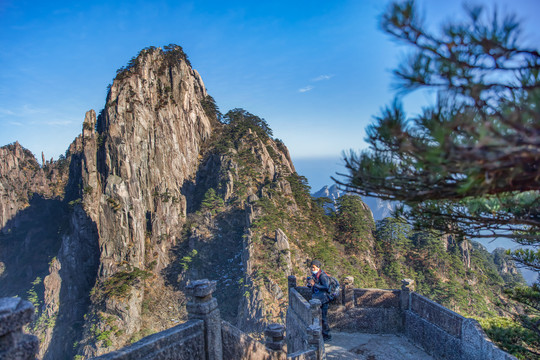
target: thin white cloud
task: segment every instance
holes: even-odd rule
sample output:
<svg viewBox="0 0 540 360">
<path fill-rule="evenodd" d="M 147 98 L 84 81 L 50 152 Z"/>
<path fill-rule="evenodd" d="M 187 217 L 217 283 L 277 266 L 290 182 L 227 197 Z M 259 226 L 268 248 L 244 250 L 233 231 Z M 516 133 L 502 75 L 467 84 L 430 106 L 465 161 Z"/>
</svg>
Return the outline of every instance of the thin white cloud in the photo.
<svg viewBox="0 0 540 360">
<path fill-rule="evenodd" d="M 300 93 L 304 93 L 309 91 L 313 89 L 315 87 L 308 85 L 310 86 L 307 86 L 298 90 Z"/>
<path fill-rule="evenodd" d="M 74 123 L 72 120 L 62 119 L 56 119 L 54 120 L 33 120 L 29 122 L 31 125 L 35 125 L 58 126 L 66 126 L 70 125 Z"/>
<path fill-rule="evenodd" d="M 47 125 L 52 126 L 65 126 L 69 125 L 73 123 L 73 121 L 69 120 L 54 120 L 50 121 L 47 121 L 43 122 Z"/>
<path fill-rule="evenodd" d="M 43 108 L 36 108 L 35 106 L 27 104 L 26 104 L 22 107 L 21 114 L 24 116 L 37 114 L 41 114 L 48 113 L 49 111 L 49 109 Z"/>
<path fill-rule="evenodd" d="M 3 108 L 0 108 L 0 116 L 12 116 L 16 115 L 15 112 L 14 112 L 11 110 Z"/>
<path fill-rule="evenodd" d="M 11 121 L 9 123 L 10 125 L 19 126 L 23 126 L 23 123 L 19 122 Z"/>
<path fill-rule="evenodd" d="M 315 82 L 327 80 L 331 79 L 334 75 L 332 74 L 328 74 L 330 75 L 321 75 L 311 80 Z"/>
<path fill-rule="evenodd" d="M 26 104 L 25 105 L 12 109 L 4 108 L 0 108 L 0 116 L 25 117 L 37 115 L 44 115 L 50 113 L 50 110 L 46 108 L 37 108 L 32 105 Z"/>
</svg>

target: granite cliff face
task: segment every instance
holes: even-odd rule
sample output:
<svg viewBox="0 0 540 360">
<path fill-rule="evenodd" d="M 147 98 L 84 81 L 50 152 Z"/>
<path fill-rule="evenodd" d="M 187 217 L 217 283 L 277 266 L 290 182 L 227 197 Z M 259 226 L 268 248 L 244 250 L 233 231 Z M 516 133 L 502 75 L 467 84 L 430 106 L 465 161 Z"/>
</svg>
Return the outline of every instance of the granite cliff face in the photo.
<svg viewBox="0 0 540 360">
<path fill-rule="evenodd" d="M 81 207 L 95 225 L 99 255 L 96 282 L 91 294 L 92 303 L 84 325 L 84 334 L 79 344 L 78 352 L 87 356 L 99 355 L 143 335 L 143 301 L 148 306 L 153 300 L 168 303 L 160 305 L 172 311 L 161 312 L 161 319 L 181 318 L 178 290 L 167 286 L 161 271 L 171 263 L 169 252 L 181 236 L 187 213 L 187 193 L 184 186 L 196 176 L 203 143 L 210 138 L 212 131 L 211 122 L 200 104 L 207 94 L 199 74 L 190 67 L 180 47 L 171 47 L 167 49 L 145 49 L 127 67 L 120 70 L 110 89 L 105 107 L 97 119 L 92 111 L 86 114 L 77 154 L 78 164 L 71 169 L 78 172 L 72 176 L 79 181 Z M 146 294 L 146 281 L 151 282 L 154 295 Z"/>
</svg>

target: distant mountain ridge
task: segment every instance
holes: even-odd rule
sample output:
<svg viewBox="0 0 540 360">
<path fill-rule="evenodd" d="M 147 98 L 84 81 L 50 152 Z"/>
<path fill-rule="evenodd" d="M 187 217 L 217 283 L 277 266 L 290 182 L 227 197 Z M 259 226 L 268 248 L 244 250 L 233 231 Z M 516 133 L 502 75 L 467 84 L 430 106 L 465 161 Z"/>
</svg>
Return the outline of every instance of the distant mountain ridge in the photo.
<svg viewBox="0 0 540 360">
<path fill-rule="evenodd" d="M 369 207 L 372 212 L 374 220 L 378 221 L 383 219 L 391 215 L 391 211 L 393 210 L 393 206 L 391 202 L 382 200 L 377 198 L 369 197 L 361 197 L 363 202 Z M 332 202 L 327 207 L 335 211 L 336 209 L 336 202 L 338 198 L 346 194 L 355 194 L 353 193 L 348 193 L 339 189 L 337 185 L 335 184 L 330 186 L 326 185 L 321 188 L 321 189 L 311 195 L 315 198 L 328 197 Z"/>
</svg>

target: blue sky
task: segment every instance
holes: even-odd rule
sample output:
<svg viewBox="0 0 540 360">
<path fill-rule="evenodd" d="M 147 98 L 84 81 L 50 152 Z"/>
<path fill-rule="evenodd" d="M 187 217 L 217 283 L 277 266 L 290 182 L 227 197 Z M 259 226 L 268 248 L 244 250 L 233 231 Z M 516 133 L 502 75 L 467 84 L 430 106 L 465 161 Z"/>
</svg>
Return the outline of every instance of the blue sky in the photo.
<svg viewBox="0 0 540 360">
<path fill-rule="evenodd" d="M 144 47 L 174 43 L 182 46 L 222 110 L 241 107 L 266 119 L 277 137 L 282 139 L 289 148 L 298 171 L 307 176 L 314 190 L 331 183 L 330 176 L 342 169 L 340 156 L 343 151 L 363 148 L 364 128 L 385 104 L 393 99 L 391 70 L 401 61 L 404 50 L 378 29 L 378 18 L 388 1 L 365 0 L 337 1 L 203 1 L 46 1 L 0 0 L 0 146 L 17 140 L 41 159 L 42 150 L 47 158 L 57 158 L 80 132 L 85 112 L 90 109 L 100 110 L 104 104 L 107 84 L 111 83 L 117 69 L 124 65 Z M 540 13 L 540 0 L 499 0 L 486 3 L 497 3 L 503 12 L 513 11 L 523 20 L 525 43 L 537 48 L 540 41 L 531 17 Z M 461 2 L 431 0 L 419 2 L 429 24 L 437 24 L 460 13 Z M 406 98 L 407 109 L 414 112 L 430 100 L 423 94 L 413 94 Z"/>
</svg>

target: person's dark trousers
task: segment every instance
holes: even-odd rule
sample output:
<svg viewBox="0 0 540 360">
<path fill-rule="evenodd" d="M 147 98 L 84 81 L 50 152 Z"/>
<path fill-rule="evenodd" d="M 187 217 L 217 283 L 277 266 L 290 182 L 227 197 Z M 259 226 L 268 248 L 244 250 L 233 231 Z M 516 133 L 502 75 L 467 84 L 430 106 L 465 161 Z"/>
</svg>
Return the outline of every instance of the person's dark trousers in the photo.
<svg viewBox="0 0 540 360">
<path fill-rule="evenodd" d="M 322 332 L 323 338 L 327 338 L 330 337 L 330 329 L 327 320 L 327 314 L 329 305 L 330 304 L 326 303 L 321 306 L 322 318 Z"/>
</svg>

